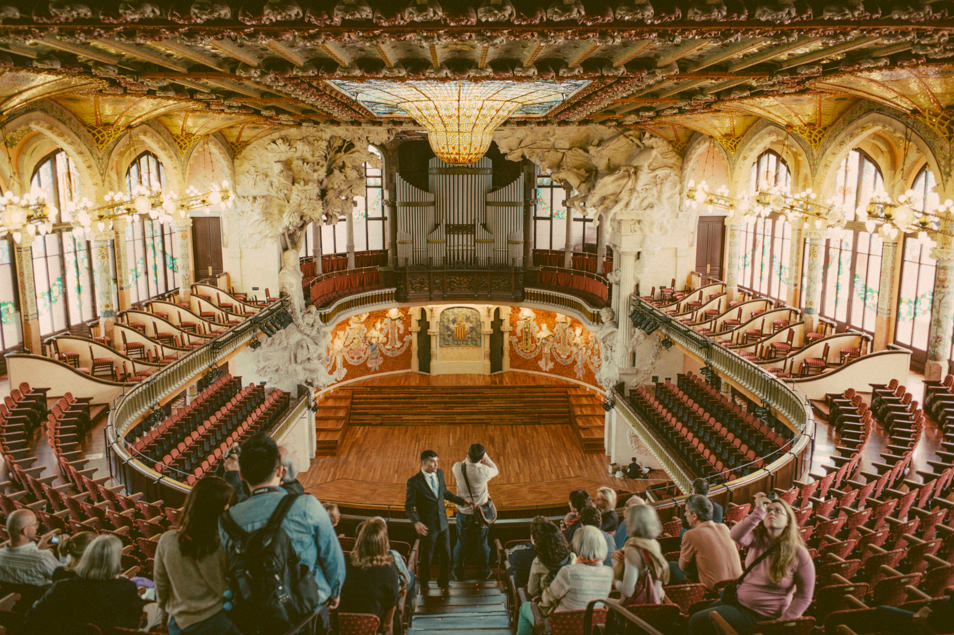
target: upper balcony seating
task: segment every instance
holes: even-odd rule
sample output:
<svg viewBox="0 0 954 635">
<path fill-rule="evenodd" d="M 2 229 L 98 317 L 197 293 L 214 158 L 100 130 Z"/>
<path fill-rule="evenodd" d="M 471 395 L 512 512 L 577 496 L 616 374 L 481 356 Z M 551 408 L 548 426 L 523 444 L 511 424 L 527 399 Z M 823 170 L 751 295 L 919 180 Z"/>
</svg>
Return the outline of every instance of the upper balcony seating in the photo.
<svg viewBox="0 0 954 635">
<path fill-rule="evenodd" d="M 362 292 L 383 288 L 383 277 L 381 271 L 375 267 L 366 267 L 368 268 L 350 270 L 341 273 L 327 274 L 311 281 L 304 285 L 305 296 L 314 306 L 322 307 L 341 297 Z"/>
</svg>

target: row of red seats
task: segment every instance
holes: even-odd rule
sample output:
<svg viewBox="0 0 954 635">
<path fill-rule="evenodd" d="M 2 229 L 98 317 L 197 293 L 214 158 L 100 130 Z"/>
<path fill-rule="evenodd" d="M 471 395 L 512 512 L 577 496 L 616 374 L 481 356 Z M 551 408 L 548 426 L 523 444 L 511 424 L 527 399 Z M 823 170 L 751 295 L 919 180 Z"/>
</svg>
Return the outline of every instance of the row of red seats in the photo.
<svg viewBox="0 0 954 635">
<path fill-rule="evenodd" d="M 595 278 L 582 275 L 569 270 L 540 269 L 537 273 L 537 282 L 542 286 L 556 288 L 573 292 L 584 297 L 599 306 L 605 305 L 609 293 L 609 289 L 605 281 Z"/>
<path fill-rule="evenodd" d="M 193 414 L 199 414 L 203 420 L 213 411 L 219 408 L 239 391 L 241 384 L 241 378 L 225 374 L 199 393 L 186 407 L 175 411 L 152 429 L 146 430 L 137 425 L 126 435 L 127 442 L 130 438 L 135 439 L 132 444 L 132 448 L 137 452 L 142 452 L 145 448 L 158 440 L 161 436 L 175 427 L 179 428 L 182 422 L 190 420 Z M 188 430 L 181 430 L 180 440 L 195 427 L 190 425 Z"/>
<path fill-rule="evenodd" d="M 224 457 L 232 446 L 239 445 L 249 438 L 272 427 L 288 407 L 289 399 L 289 394 L 276 389 L 269 394 L 264 403 L 257 408 L 254 412 L 225 438 L 185 479 L 187 485 L 193 485 L 204 475 L 214 470 L 219 461 Z"/>
<path fill-rule="evenodd" d="M 383 288 L 383 277 L 381 271 L 376 268 L 365 268 L 361 269 L 350 270 L 343 274 L 327 275 L 313 281 L 306 281 L 304 285 L 306 290 L 306 295 L 315 306 L 323 306 L 341 297 L 364 291 Z"/>
<path fill-rule="evenodd" d="M 533 264 L 536 268 L 544 266 L 562 268 L 565 262 L 565 251 L 559 250 L 533 250 Z M 572 260 L 572 267 L 574 270 L 583 271 L 594 273 L 598 272 L 598 259 L 596 254 L 586 253 L 575 253 L 571 256 Z M 607 253 L 603 265 L 603 271 L 599 273 L 606 274 L 610 273 L 613 268 L 613 258 L 611 253 Z"/>
</svg>

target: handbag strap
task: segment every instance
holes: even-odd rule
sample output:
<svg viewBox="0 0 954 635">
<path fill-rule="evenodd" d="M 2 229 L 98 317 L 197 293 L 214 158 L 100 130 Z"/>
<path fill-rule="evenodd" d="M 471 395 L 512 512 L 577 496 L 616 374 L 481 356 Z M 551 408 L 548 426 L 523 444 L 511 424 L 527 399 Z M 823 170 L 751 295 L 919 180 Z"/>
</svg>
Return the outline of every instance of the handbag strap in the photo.
<svg viewBox="0 0 954 635">
<path fill-rule="evenodd" d="M 471 500 L 474 500 L 472 487 L 471 487 L 467 473 L 466 469 L 467 460 L 460 462 L 461 467 L 461 471 L 470 496 Z"/>
<path fill-rule="evenodd" d="M 763 560 L 769 556 L 772 552 L 776 550 L 779 544 L 776 540 L 772 545 L 761 554 L 750 564 L 744 569 L 742 573 L 735 581 L 736 585 L 741 584 L 742 581 L 749 572 Z"/>
</svg>

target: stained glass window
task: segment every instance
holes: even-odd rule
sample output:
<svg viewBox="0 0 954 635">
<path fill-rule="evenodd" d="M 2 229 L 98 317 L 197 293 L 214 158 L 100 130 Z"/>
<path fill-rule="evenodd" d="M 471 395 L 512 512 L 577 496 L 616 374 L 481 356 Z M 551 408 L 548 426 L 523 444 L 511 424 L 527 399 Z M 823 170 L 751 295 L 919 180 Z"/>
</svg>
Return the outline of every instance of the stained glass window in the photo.
<svg viewBox="0 0 954 635">
<path fill-rule="evenodd" d="M 355 251 L 380 250 L 385 249 L 386 243 L 386 218 L 384 214 L 382 172 L 380 168 L 373 167 L 365 163 L 365 194 L 356 198 L 353 212 L 354 236 Z"/>
<path fill-rule="evenodd" d="M 567 209 L 565 204 L 566 192 L 564 186 L 555 183 L 549 175 L 537 175 L 536 204 L 534 218 L 534 248 L 541 250 L 564 250 L 566 246 L 566 219 Z"/>
<path fill-rule="evenodd" d="M 0 347 L 5 352 L 19 347 L 22 343 L 21 322 L 21 316 L 19 307 L 15 259 L 14 258 L 14 248 L 10 236 L 0 239 Z"/>
<path fill-rule="evenodd" d="M 931 255 L 931 249 L 915 237 L 907 236 L 904 240 L 896 323 L 895 342 L 914 350 L 913 360 L 920 364 L 925 360 L 929 334 L 936 266 L 936 261 Z M 936 181 L 932 172 L 923 168 L 915 179 L 912 189 L 914 194 L 911 205 L 918 210 L 935 209 L 940 199 L 934 189 Z"/>
<path fill-rule="evenodd" d="M 175 254 L 174 230 L 171 224 L 166 224 L 137 215 L 130 220 L 126 230 L 127 262 L 131 303 L 141 302 L 179 287 L 180 278 L 178 260 Z M 141 185 L 149 188 L 165 186 L 164 167 L 155 155 L 147 151 L 139 155 L 131 164 L 126 175 L 127 190 L 131 193 L 134 186 Z"/>
<path fill-rule="evenodd" d="M 787 219 L 773 215 L 768 217 L 747 218 L 743 230 L 743 256 L 738 263 L 740 284 L 761 294 L 785 301 L 787 297 L 791 240 L 791 226 Z M 786 163 L 775 151 L 767 150 L 761 154 L 752 166 L 750 174 L 750 189 L 753 196 L 761 190 L 778 187 L 784 191 L 790 191 L 791 173 Z"/>
<path fill-rule="evenodd" d="M 58 232 L 36 237 L 31 247 L 34 272 L 34 283 L 41 336 L 49 335 L 95 319 L 97 315 L 90 243 L 86 240 L 78 240 L 70 232 Z M 77 198 L 79 194 L 79 180 L 75 167 L 66 152 L 57 150 L 44 158 L 35 169 L 31 181 L 31 189 L 43 192 L 47 200 L 60 209 L 68 202 Z"/>
</svg>

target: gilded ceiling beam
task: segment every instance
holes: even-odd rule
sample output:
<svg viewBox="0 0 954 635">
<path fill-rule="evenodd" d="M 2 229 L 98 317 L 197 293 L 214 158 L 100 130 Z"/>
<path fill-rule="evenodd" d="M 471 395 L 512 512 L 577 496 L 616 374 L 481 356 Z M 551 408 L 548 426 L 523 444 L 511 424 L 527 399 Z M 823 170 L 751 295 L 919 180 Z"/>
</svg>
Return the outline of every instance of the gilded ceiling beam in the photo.
<svg viewBox="0 0 954 635">
<path fill-rule="evenodd" d="M 693 89 L 706 84 L 712 80 L 704 79 L 700 79 L 687 82 L 677 83 L 676 85 L 669 89 L 660 92 L 655 96 L 664 98 L 669 97 L 682 92 Z M 683 79 L 682 77 L 678 77 L 676 81 Z"/>
<path fill-rule="evenodd" d="M 103 51 L 80 45 L 74 44 L 57 39 L 51 38 L 43 38 L 36 40 L 44 46 L 103 63 L 113 65 L 120 65 L 120 58 Z"/>
<path fill-rule="evenodd" d="M 0 50 L 5 51 L 20 56 L 26 57 L 32 59 L 38 59 L 39 54 L 37 49 L 22 45 L 16 42 L 0 42 Z"/>
<path fill-rule="evenodd" d="M 182 73 L 188 72 L 188 68 L 178 63 L 163 56 L 152 53 L 136 46 L 113 40 L 101 40 L 94 40 L 92 43 L 102 47 L 107 47 L 149 63 Z"/>
<path fill-rule="evenodd" d="M 822 39 L 817 37 L 802 37 L 793 42 L 775 47 L 739 61 L 729 66 L 729 71 L 734 72 L 745 69 L 758 64 L 769 61 L 777 57 L 797 50 L 822 41 Z"/>
<path fill-rule="evenodd" d="M 535 42 L 525 58 L 523 62 L 523 67 L 528 67 L 534 63 L 537 58 L 542 52 L 544 48 L 543 43 Z"/>
<path fill-rule="evenodd" d="M 487 63 L 490 51 L 490 45 L 484 45 L 481 47 L 480 58 L 478 64 L 478 68 L 484 68 Z"/>
<path fill-rule="evenodd" d="M 375 49 L 380 58 L 384 61 L 385 65 L 390 68 L 394 67 L 395 63 L 389 52 L 384 44 L 375 44 Z"/>
<path fill-rule="evenodd" d="M 736 45 L 715 53 L 705 58 L 690 68 L 689 72 L 696 72 L 722 62 L 733 57 L 746 53 L 768 41 L 766 38 L 754 38 L 754 39 L 742 42 Z"/>
<path fill-rule="evenodd" d="M 217 86 L 236 93 L 256 98 L 260 97 L 261 93 L 251 89 L 244 85 L 232 81 L 215 79 L 205 79 L 204 81 L 214 86 Z"/>
<path fill-rule="evenodd" d="M 851 40 L 840 44 L 825 48 L 784 61 L 778 68 L 782 70 L 814 62 L 850 51 L 855 49 L 864 47 L 880 40 L 880 37 L 865 37 L 859 39 Z"/>
<path fill-rule="evenodd" d="M 349 60 L 333 43 L 323 43 L 319 48 L 340 66 L 344 67 L 349 65 Z"/>
<path fill-rule="evenodd" d="M 237 60 L 250 66 L 257 67 L 259 63 L 258 59 L 247 51 L 228 40 L 220 39 L 210 39 L 208 42 L 210 46 L 214 47 L 223 53 Z"/>
<path fill-rule="evenodd" d="M 428 46 L 428 50 L 432 65 L 436 69 L 440 67 L 440 61 L 439 52 L 435 44 L 431 44 Z"/>
<path fill-rule="evenodd" d="M 156 42 L 149 42 L 151 46 L 167 51 L 184 58 L 214 69 L 224 73 L 229 72 L 229 68 L 220 61 L 210 56 L 191 48 L 169 40 L 163 40 Z"/>
<path fill-rule="evenodd" d="M 579 53 L 569 60 L 568 66 L 572 67 L 577 66 L 591 56 L 600 49 L 600 44 L 596 42 L 592 42 L 582 50 Z"/>
<path fill-rule="evenodd" d="M 624 53 L 616 58 L 613 62 L 613 67 L 619 67 L 624 65 L 652 47 L 654 41 L 650 40 L 642 40 L 644 41 L 637 42 L 628 50 Z"/>
<path fill-rule="evenodd" d="M 676 61 L 710 46 L 712 42 L 705 39 L 691 39 L 685 43 L 677 46 L 665 54 L 657 58 L 657 67 L 661 68 L 669 65 Z"/>
<path fill-rule="evenodd" d="M 268 40 L 265 45 L 268 49 L 280 57 L 296 66 L 301 66 L 305 64 L 306 60 L 304 57 L 295 51 L 276 40 Z"/>
</svg>

